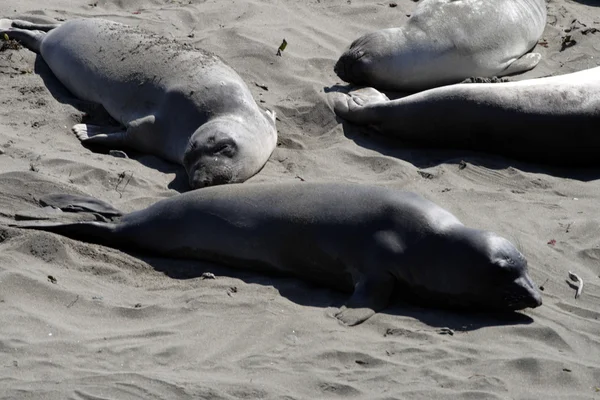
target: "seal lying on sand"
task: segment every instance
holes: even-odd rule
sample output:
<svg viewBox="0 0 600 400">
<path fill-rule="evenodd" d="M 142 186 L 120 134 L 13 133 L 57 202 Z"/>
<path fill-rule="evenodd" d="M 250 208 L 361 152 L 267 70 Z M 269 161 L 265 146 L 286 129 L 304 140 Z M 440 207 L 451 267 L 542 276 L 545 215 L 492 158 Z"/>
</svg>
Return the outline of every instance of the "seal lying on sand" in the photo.
<svg viewBox="0 0 600 400">
<path fill-rule="evenodd" d="M 494 233 L 468 228 L 447 211 L 415 194 L 377 186 L 321 183 L 279 184 L 253 184 L 218 186 L 189 192 L 160 201 L 149 207 L 123 216 L 115 222 L 53 223 L 18 224 L 19 227 L 49 231 L 77 239 L 115 247 L 153 252 L 165 256 L 194 258 L 219 262 L 235 267 L 289 274 L 326 286 L 353 293 L 346 305 L 336 316 L 349 326 L 360 323 L 387 306 L 396 282 L 412 296 L 438 306 L 454 306 L 490 310 L 513 310 L 541 306 L 542 300 L 527 272 L 527 261 L 510 242 Z M 84 207 L 90 208 L 90 198 L 84 198 Z M 78 201 L 75 197 L 69 205 L 72 209 Z"/>
<path fill-rule="evenodd" d="M 338 76 L 344 81 L 358 85 L 371 86 L 384 90 L 405 91 L 415 92 L 447 84 L 457 83 L 469 77 L 487 77 L 508 75 L 526 71 L 535 67 L 542 57 L 537 53 L 524 54 L 534 47 L 544 31 L 547 14 L 545 0 L 422 0 L 404 26 L 369 33 L 354 41 L 338 61 L 334 69 Z"/>
<path fill-rule="evenodd" d="M 391 101 L 384 95 L 372 88 L 364 88 L 351 95 L 339 93 L 332 93 L 334 111 L 337 115 L 351 123 L 372 126 L 384 134 L 394 136 L 404 141 L 439 148 L 454 148 L 480 150 L 524 160 L 564 166 L 600 166 L 600 67 L 564 75 L 505 83 L 471 83 L 446 86 L 429 90 Z"/>
<path fill-rule="evenodd" d="M 245 181 L 259 171 L 267 161 L 276 146 L 277 137 L 274 112 L 260 110 L 240 76 L 216 56 L 203 51 L 156 36 L 144 33 L 126 25 L 99 19 L 82 19 L 67 22 L 61 25 L 43 25 L 20 21 L 2 20 L 4 26 L 8 23 L 12 28 L 0 30 L 32 50 L 39 53 L 59 80 L 78 98 L 102 105 L 114 119 L 123 124 L 126 129 L 79 124 L 72 129 L 83 142 L 116 148 L 125 147 L 152 154 L 185 167 L 192 188 Z"/>
</svg>

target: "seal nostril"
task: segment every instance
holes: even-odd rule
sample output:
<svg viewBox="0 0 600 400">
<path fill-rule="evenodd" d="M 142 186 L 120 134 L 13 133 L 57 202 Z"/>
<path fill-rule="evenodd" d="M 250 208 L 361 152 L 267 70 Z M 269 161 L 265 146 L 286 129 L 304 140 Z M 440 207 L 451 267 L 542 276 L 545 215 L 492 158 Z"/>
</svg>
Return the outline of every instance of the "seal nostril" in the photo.
<svg viewBox="0 0 600 400">
<path fill-rule="evenodd" d="M 528 299 L 528 303 L 527 306 L 531 308 L 536 308 L 542 305 L 542 298 L 540 294 L 535 292 L 532 292 Z"/>
</svg>

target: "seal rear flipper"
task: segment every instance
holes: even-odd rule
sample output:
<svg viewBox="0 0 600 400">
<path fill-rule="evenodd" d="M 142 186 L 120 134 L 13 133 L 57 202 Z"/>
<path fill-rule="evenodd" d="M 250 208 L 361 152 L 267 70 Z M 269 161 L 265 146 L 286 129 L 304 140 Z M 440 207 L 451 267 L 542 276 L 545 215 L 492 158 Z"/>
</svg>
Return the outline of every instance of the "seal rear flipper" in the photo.
<svg viewBox="0 0 600 400">
<path fill-rule="evenodd" d="M 386 307 L 389 303 L 394 288 L 395 278 L 390 274 L 386 272 L 380 275 L 365 276 L 357 283 L 353 294 L 347 303 L 335 316 L 339 320 L 343 323 L 350 326 L 358 325 Z"/>
<path fill-rule="evenodd" d="M 503 76 L 515 74 L 525 72 L 530 70 L 534 68 L 540 62 L 541 58 L 541 54 L 537 53 L 529 53 L 522 56 L 509 65 L 505 70 L 498 74 L 498 76 Z"/>
<path fill-rule="evenodd" d="M 25 30 L 36 30 L 46 32 L 56 28 L 62 24 L 57 24 L 49 23 L 45 24 L 35 23 L 27 21 L 21 20 L 12 20 L 12 24 L 11 24 L 13 28 L 17 28 Z"/>
<path fill-rule="evenodd" d="M 39 199 L 40 204 L 44 206 L 50 206 L 68 212 L 90 212 L 99 214 L 105 217 L 115 217 L 123 215 L 123 213 L 109 204 L 93 197 L 79 195 L 61 194 L 50 194 Z"/>
<path fill-rule="evenodd" d="M 40 54 L 40 48 L 42 40 L 46 33 L 41 31 L 31 31 L 19 29 L 12 28 L 7 30 L 0 30 L 0 34 L 5 34 L 11 39 L 17 40 L 17 41 L 30 50 L 36 53 Z"/>
<path fill-rule="evenodd" d="M 36 222 L 34 223 L 12 224 L 8 226 L 24 229 L 38 230 L 55 233 L 75 240 L 104 245 L 111 247 L 117 248 L 121 247 L 125 244 L 123 240 L 117 232 L 117 224 L 104 222 L 90 222 L 68 223 L 58 223 Z"/>
</svg>

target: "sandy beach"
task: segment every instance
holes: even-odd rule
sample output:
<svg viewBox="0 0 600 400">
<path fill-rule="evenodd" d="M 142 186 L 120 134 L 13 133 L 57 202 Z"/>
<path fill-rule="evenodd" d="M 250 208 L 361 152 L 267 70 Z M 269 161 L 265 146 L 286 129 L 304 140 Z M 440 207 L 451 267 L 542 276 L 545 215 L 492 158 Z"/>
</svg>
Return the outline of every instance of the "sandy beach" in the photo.
<svg viewBox="0 0 600 400">
<path fill-rule="evenodd" d="M 40 196 L 59 192 L 95 196 L 128 213 L 187 190 L 184 169 L 152 156 L 130 152 L 127 159 L 89 151 L 69 129 L 95 113 L 75 107 L 66 100 L 73 97 L 57 82 L 43 61 L 26 48 L 0 50 L 0 394 L 0 399 L 496 399 L 600 399 L 600 170 L 561 169 L 525 163 L 483 153 L 402 147 L 365 129 L 344 129 L 328 102 L 327 91 L 343 83 L 332 70 L 337 58 L 354 39 L 369 31 L 402 25 L 417 5 L 414 1 L 330 0 L 293 1 L 289 0 L 86 0 L 2 0 L 0 17 L 59 22 L 82 17 L 98 17 L 122 22 L 214 52 L 234 68 L 247 83 L 260 106 L 277 111 L 278 146 L 262 171 L 247 182 L 336 181 L 376 184 L 416 192 L 454 213 L 465 225 L 494 231 L 514 242 L 527 257 L 532 278 L 543 290 L 544 305 L 510 320 L 419 307 L 399 302 L 356 327 L 342 326 L 333 316 L 348 296 L 298 280 L 244 272 L 208 263 L 152 257 L 72 240 L 57 235 L 6 227 L 22 212 L 36 212 Z M 544 57 L 536 68 L 511 80 L 562 74 L 600 66 L 600 3 L 592 0 L 550 0 L 546 30 L 536 49 Z M 586 282 L 580 298 L 566 282 L 570 270 Z M 288 45 L 279 57 L 275 53 L 284 38 Z M 213 273 L 217 279 L 202 279 L 204 272 Z"/>
</svg>

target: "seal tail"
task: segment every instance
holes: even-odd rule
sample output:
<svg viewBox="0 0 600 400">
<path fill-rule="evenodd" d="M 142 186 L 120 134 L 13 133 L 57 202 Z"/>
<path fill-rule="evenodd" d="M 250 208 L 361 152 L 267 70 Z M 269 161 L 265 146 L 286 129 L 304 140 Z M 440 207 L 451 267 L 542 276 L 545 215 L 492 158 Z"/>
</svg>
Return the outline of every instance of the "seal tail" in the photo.
<svg viewBox="0 0 600 400">
<path fill-rule="evenodd" d="M 55 233 L 75 240 L 104 245 L 109 247 L 118 248 L 123 246 L 124 242 L 118 233 L 117 224 L 106 222 L 87 222 L 65 223 L 52 223 L 44 222 L 42 223 L 27 223 L 10 225 L 10 226 L 23 229 L 40 230 Z"/>
</svg>

